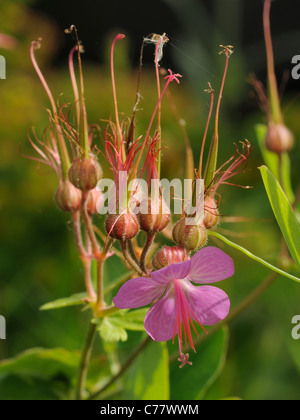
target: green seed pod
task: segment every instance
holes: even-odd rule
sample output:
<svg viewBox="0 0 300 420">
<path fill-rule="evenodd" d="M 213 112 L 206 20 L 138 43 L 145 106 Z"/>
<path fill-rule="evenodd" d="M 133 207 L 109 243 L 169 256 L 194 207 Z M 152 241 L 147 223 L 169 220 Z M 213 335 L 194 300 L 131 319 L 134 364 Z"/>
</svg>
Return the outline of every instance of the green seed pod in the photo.
<svg viewBox="0 0 300 420">
<path fill-rule="evenodd" d="M 181 247 L 182 247 L 188 251 L 192 251 L 203 247 L 207 240 L 207 233 L 205 228 L 199 225 L 186 225 L 186 219 L 184 218 L 177 222 L 173 229 L 172 235 L 175 242 Z"/>
</svg>

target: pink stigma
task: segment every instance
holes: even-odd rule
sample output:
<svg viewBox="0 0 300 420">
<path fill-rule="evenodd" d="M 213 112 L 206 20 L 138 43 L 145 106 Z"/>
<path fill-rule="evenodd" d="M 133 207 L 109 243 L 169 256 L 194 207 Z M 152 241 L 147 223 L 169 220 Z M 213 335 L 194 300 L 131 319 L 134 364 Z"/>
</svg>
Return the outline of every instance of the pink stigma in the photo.
<svg viewBox="0 0 300 420">
<path fill-rule="evenodd" d="M 123 34 L 118 34 L 115 38 L 115 40 L 120 40 L 125 38 L 125 35 Z"/>
<path fill-rule="evenodd" d="M 178 77 L 182 78 L 182 75 L 181 75 L 177 73 L 178 74 L 173 74 L 173 73 L 169 68 L 168 70 L 170 74 L 165 77 L 166 78 L 163 78 L 168 80 L 168 82 L 172 82 L 174 80 L 179 84 L 180 84 L 180 80 L 179 82 Z"/>
<path fill-rule="evenodd" d="M 189 355 L 188 353 L 184 354 L 185 353 L 180 353 L 180 357 L 178 359 L 179 362 L 181 362 L 180 366 L 178 367 L 181 368 L 187 364 L 189 365 L 193 365 L 191 364 L 193 363 L 188 360 L 189 359 Z"/>
</svg>

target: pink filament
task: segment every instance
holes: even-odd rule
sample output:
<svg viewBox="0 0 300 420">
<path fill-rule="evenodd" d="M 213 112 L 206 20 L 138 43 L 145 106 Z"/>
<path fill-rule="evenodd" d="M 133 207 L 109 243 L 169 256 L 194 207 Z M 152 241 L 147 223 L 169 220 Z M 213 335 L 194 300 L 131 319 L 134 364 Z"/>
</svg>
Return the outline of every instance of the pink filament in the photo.
<svg viewBox="0 0 300 420">
<path fill-rule="evenodd" d="M 192 348 L 195 353 L 196 352 L 195 347 L 193 342 L 192 333 L 190 326 L 191 325 L 198 338 L 198 334 L 193 323 L 193 319 L 200 325 L 202 329 L 206 332 L 206 331 L 197 318 L 190 305 L 186 296 L 185 295 L 181 285 L 181 280 L 174 280 L 175 298 L 175 308 L 176 312 L 175 323 L 173 343 L 177 332 L 178 336 L 179 352 L 181 355 L 182 351 L 182 338 L 183 340 L 182 331 L 182 325 L 183 329 L 185 345 L 187 348 L 187 340 Z"/>
</svg>

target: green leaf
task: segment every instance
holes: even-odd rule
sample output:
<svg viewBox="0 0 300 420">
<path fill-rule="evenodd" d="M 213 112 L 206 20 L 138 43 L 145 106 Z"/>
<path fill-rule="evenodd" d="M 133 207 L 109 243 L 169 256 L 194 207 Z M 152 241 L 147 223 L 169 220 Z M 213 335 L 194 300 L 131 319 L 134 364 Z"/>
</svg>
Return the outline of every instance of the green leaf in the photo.
<svg viewBox="0 0 300 420">
<path fill-rule="evenodd" d="M 61 308 L 77 305 L 81 305 L 86 304 L 86 300 L 88 296 L 86 292 L 81 292 L 83 293 L 77 293 L 65 298 L 61 298 L 51 302 L 49 302 L 45 304 L 40 307 L 40 310 L 47 310 Z"/>
<path fill-rule="evenodd" d="M 226 358 L 229 334 L 227 327 L 224 327 L 209 337 L 200 345 L 196 348 L 197 352 L 190 355 L 189 359 L 193 364 L 192 366 L 186 365 L 180 369 L 179 362 L 171 364 L 170 380 L 171 386 L 171 400 L 197 400 L 203 398 L 206 391 L 209 388 L 219 375 L 223 369 Z"/>
<path fill-rule="evenodd" d="M 48 349 L 38 348 L 34 348 L 24 352 L 13 358 L 1 361 L 0 364 L 0 399 L 42 400 L 43 399 L 51 400 L 64 399 L 71 397 L 76 379 L 80 356 L 80 352 L 71 352 L 61 348 Z"/>
<path fill-rule="evenodd" d="M 0 400 L 9 400 L 28 401 L 51 400 L 66 399 L 67 392 L 65 390 L 66 385 L 61 381 L 56 380 L 50 381 L 41 380 L 38 378 L 32 378 L 9 375 L 10 376 L 0 377 Z"/>
<path fill-rule="evenodd" d="M 261 173 L 265 188 L 274 214 L 283 236 L 285 240 L 291 255 L 296 264 L 300 269 L 300 226 L 295 214 L 287 197 L 279 183 L 274 176 L 266 166 L 259 167 Z"/>
<path fill-rule="evenodd" d="M 143 351 L 139 355 L 133 364 L 125 375 L 124 394 L 124 398 L 134 400 L 168 400 L 170 395 L 169 382 L 169 361 L 166 343 L 163 343 L 151 341 Z"/>
<path fill-rule="evenodd" d="M 255 126 L 258 143 L 264 160 L 266 165 L 272 172 L 276 179 L 282 178 L 282 182 L 284 190 L 290 202 L 294 202 L 294 195 L 293 190 L 291 184 L 291 178 L 290 159 L 287 153 L 282 154 L 281 159 L 281 175 L 279 175 L 279 158 L 277 154 L 270 151 L 265 147 L 265 138 L 267 131 L 267 125 L 259 124 Z"/>
<path fill-rule="evenodd" d="M 0 375 L 5 374 L 16 374 L 24 376 L 25 375 L 37 377 L 41 379 L 46 379 L 59 374 L 64 375 L 71 378 L 78 367 L 80 355 L 78 352 L 71 352 L 62 348 L 47 349 L 41 348 L 34 348 L 25 351 L 13 358 L 4 360 L 0 362 Z"/>
<path fill-rule="evenodd" d="M 96 320 L 99 324 L 98 331 L 100 332 L 100 336 L 107 342 L 127 341 L 127 335 L 126 330 L 139 331 L 144 331 L 144 319 L 147 312 L 149 308 L 136 309 L 138 310 L 128 311 L 127 309 L 118 311 L 117 313 L 109 317 L 107 317 L 102 320 Z"/>
<path fill-rule="evenodd" d="M 48 310 L 68 307 L 78 305 L 83 305 L 87 303 L 85 299 L 88 299 L 88 295 L 85 291 L 80 293 L 77 293 L 65 298 L 60 298 L 56 300 L 46 303 L 40 307 L 40 310 Z M 109 286 L 105 290 L 105 294 L 124 283 L 125 280 L 129 278 L 130 273 L 126 272 L 114 280 L 110 282 Z"/>
<path fill-rule="evenodd" d="M 123 311 L 123 310 L 120 311 L 114 315 L 113 316 L 115 323 L 121 326 L 125 329 L 135 331 L 144 331 L 144 319 L 149 309 L 150 308 L 143 308 L 141 309 L 134 310 L 128 312 L 127 310 Z"/>
<path fill-rule="evenodd" d="M 262 259 L 263 258 L 258 257 L 246 249 L 239 245 L 231 241 L 222 235 L 214 231 L 208 231 L 208 235 L 216 237 L 228 245 L 237 250 L 243 253 L 252 259 L 256 261 L 275 272 L 281 275 L 299 283 L 300 283 L 300 278 L 294 276 L 276 267 Z"/>
<path fill-rule="evenodd" d="M 116 322 L 115 323 L 114 317 L 105 317 L 100 323 L 100 324 L 97 329 L 99 332 L 101 337 L 105 342 L 109 342 L 109 343 L 121 341 L 126 341 L 128 337 L 127 334 L 126 330 Z"/>
<path fill-rule="evenodd" d="M 35 400 L 46 399 L 73 399 L 76 385 L 79 365 L 81 356 L 80 351 L 70 351 L 63 348 L 55 348 L 51 349 L 39 348 L 32 348 L 21 353 L 13 358 L 7 359 L 0 362 L 0 400 L 7 399 Z M 102 359 L 98 357 L 90 361 L 90 367 L 87 379 L 87 388 L 92 387 L 100 380 L 107 380 L 111 373 L 106 359 Z"/>
</svg>

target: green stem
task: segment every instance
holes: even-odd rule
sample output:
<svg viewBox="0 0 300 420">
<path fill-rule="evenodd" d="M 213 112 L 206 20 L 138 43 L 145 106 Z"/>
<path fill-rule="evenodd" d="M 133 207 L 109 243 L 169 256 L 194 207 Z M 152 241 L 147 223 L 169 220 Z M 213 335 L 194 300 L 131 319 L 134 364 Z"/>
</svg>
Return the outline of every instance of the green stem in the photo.
<svg viewBox="0 0 300 420">
<path fill-rule="evenodd" d="M 120 309 L 113 305 L 100 309 L 97 313 L 97 316 L 100 318 L 102 318 L 110 316 L 119 311 Z"/>
<path fill-rule="evenodd" d="M 88 332 L 83 350 L 82 352 L 78 375 L 78 380 L 76 394 L 76 400 L 82 400 L 84 396 L 86 379 L 88 370 L 88 367 L 91 355 L 96 332 L 97 324 L 92 323 Z"/>
<path fill-rule="evenodd" d="M 215 121 L 215 125 L 213 137 L 210 148 L 204 175 L 205 185 L 208 188 L 211 184 L 214 178 L 217 164 L 218 157 L 219 139 L 219 118 L 221 102 L 225 85 L 226 78 L 228 70 L 229 63 L 229 59 L 232 52 L 229 47 L 225 47 L 224 50 L 226 56 L 225 67 L 222 80 L 216 108 Z"/>
<path fill-rule="evenodd" d="M 107 384 L 100 388 L 92 394 L 86 399 L 91 400 L 92 400 L 98 397 L 112 385 L 117 380 L 122 376 L 131 365 L 139 354 L 140 353 L 141 353 L 152 340 L 149 336 L 147 336 L 136 349 L 129 357 L 123 365 L 117 374 L 112 377 Z"/>
<path fill-rule="evenodd" d="M 270 24 L 270 16 L 271 0 L 265 0 L 263 16 L 263 21 L 265 41 L 267 58 L 268 78 L 268 86 L 269 96 L 273 121 L 276 123 L 282 123 L 282 116 L 279 96 L 276 78 L 275 72 L 274 61 L 274 57 L 272 43 Z"/>
<path fill-rule="evenodd" d="M 133 259 L 130 255 L 127 249 L 127 245 L 126 241 L 124 241 L 120 240 L 121 249 L 126 262 L 131 266 L 133 270 L 137 272 L 140 276 L 144 276 L 145 274 L 141 269 L 140 267 Z"/>
<path fill-rule="evenodd" d="M 216 237 L 221 240 L 228 245 L 239 251 L 268 268 L 280 275 L 281 275 L 297 282 L 300 283 L 300 279 L 276 267 L 257 256 L 251 253 L 251 252 L 229 240 L 217 232 L 210 231 L 207 233 L 211 236 L 212 236 Z"/>
</svg>

